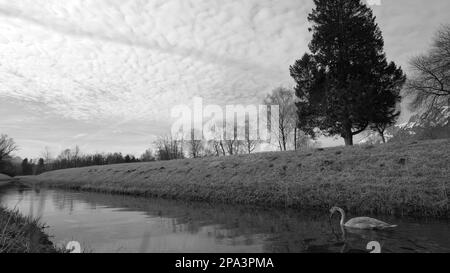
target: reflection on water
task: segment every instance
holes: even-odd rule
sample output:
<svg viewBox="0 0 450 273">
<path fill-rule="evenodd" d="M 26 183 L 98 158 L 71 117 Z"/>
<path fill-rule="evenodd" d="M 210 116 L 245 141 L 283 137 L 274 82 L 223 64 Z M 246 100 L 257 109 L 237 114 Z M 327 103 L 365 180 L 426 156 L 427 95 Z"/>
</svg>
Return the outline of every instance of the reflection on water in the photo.
<svg viewBox="0 0 450 273">
<path fill-rule="evenodd" d="M 89 250 L 95 252 L 261 252 L 355 252 L 366 251 L 367 242 L 376 241 L 381 243 L 383 252 L 450 252 L 450 229 L 448 221 L 438 221 L 418 222 L 413 220 L 382 218 L 399 225 L 398 229 L 383 232 L 365 231 L 342 233 L 335 220 L 332 227 L 328 219 L 328 211 L 311 214 L 302 214 L 297 211 L 197 203 L 192 203 L 99 194 L 74 192 L 49 189 L 26 189 L 11 188 L 0 190 L 0 204 L 10 208 L 16 208 L 23 214 L 38 217 L 49 227 L 47 231 L 52 236 L 52 240 L 58 244 L 74 240 L 78 241 Z"/>
</svg>

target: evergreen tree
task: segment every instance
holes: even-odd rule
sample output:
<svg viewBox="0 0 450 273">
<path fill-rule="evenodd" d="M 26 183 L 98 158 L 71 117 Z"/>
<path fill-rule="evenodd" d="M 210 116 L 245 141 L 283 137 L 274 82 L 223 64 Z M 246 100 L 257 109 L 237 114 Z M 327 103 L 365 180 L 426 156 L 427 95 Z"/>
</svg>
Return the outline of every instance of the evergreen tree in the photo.
<svg viewBox="0 0 450 273">
<path fill-rule="evenodd" d="M 38 175 L 44 172 L 45 170 L 45 166 L 44 159 L 42 158 L 40 158 L 38 162 L 37 168 L 36 170 L 36 174 Z"/>
<path fill-rule="evenodd" d="M 125 163 L 129 163 L 133 161 L 132 160 L 130 156 L 131 155 L 126 155 L 124 159 Z"/>
<path fill-rule="evenodd" d="M 22 174 L 26 176 L 27 175 L 32 175 L 33 173 L 33 168 L 31 159 L 30 162 L 26 157 L 22 162 Z"/>
<path fill-rule="evenodd" d="M 296 92 L 299 99 L 298 108 L 301 129 L 314 137 L 316 128 L 328 136 L 340 135 L 344 138 L 346 145 L 353 145 L 353 137 L 369 128 L 383 127 L 395 121 L 399 114 L 395 107 L 400 100 L 399 92 L 405 81 L 405 77 L 401 69 L 393 63 L 388 64 L 384 51 L 384 42 L 381 33 L 371 9 L 359 0 L 314 0 L 316 6 L 308 18 L 312 25 L 313 38 L 309 46 L 312 54 L 306 54 L 291 67 L 291 75 L 297 83 Z"/>
</svg>

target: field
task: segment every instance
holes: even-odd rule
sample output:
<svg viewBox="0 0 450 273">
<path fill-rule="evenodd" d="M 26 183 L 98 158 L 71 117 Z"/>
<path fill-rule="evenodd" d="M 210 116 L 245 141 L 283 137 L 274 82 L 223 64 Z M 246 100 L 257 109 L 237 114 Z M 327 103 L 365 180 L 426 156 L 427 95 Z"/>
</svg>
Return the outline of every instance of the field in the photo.
<svg viewBox="0 0 450 273">
<path fill-rule="evenodd" d="M 101 166 L 55 171 L 32 177 L 21 177 L 21 182 L 68 189 L 175 199 L 240 204 L 248 204 L 275 207 L 288 207 L 301 209 L 327 210 L 336 205 L 354 213 L 401 215 L 425 217 L 448 218 L 450 214 L 449 203 L 450 175 L 450 140 L 433 141 L 404 143 L 394 143 L 385 145 L 344 147 L 293 152 L 276 152 L 194 160 L 190 159 L 175 161 Z"/>
</svg>

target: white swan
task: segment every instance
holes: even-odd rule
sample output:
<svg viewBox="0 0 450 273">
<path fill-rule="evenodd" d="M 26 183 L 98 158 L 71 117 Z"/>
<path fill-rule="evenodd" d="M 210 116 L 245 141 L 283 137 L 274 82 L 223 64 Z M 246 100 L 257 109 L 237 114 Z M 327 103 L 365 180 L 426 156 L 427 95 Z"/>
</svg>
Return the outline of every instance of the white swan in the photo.
<svg viewBox="0 0 450 273">
<path fill-rule="evenodd" d="M 367 217 L 360 217 L 351 219 L 347 222 L 345 222 L 345 219 L 346 215 L 344 210 L 338 207 L 333 207 L 330 211 L 331 214 L 330 217 L 331 218 L 335 212 L 339 212 L 341 215 L 341 219 L 340 224 L 342 227 L 358 229 L 381 229 L 394 228 L 398 226 L 396 225 L 392 225 L 376 219 Z"/>
</svg>

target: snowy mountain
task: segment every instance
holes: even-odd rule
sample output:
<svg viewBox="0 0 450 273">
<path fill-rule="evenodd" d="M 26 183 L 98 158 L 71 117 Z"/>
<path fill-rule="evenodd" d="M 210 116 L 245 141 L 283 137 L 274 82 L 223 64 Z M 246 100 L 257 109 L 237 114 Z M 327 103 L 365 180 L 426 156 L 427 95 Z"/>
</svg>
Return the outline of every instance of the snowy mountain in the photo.
<svg viewBox="0 0 450 273">
<path fill-rule="evenodd" d="M 450 138 L 450 106 L 445 106 L 430 112 L 426 115 L 414 115 L 407 123 L 398 124 L 386 130 L 385 136 L 388 141 L 420 140 L 431 139 Z M 377 132 L 368 131 L 365 137 L 360 142 L 360 144 L 377 144 L 381 143 L 381 139 Z"/>
</svg>

